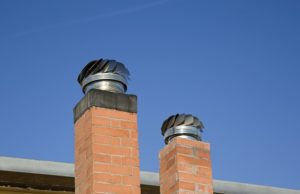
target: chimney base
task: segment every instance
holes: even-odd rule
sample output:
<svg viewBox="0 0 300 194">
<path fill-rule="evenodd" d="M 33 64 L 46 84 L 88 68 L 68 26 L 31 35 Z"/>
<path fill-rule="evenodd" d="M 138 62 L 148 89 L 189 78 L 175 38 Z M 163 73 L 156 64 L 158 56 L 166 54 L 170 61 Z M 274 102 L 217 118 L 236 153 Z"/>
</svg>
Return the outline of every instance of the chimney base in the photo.
<svg viewBox="0 0 300 194">
<path fill-rule="evenodd" d="M 94 194 L 99 193 L 122 194 L 128 193 L 133 194 L 140 194 L 140 169 L 137 125 L 136 102 L 136 96 L 130 95 L 120 94 L 97 90 L 90 90 L 87 94 L 77 105 L 74 110 L 75 128 L 75 194 Z"/>
<path fill-rule="evenodd" d="M 213 194 L 213 187 L 212 170 L 210 156 L 210 145 L 207 143 L 201 141 L 197 141 L 178 137 L 174 137 L 172 141 L 161 150 L 159 155 L 160 161 L 160 193 L 163 194 L 175 193 L 178 194 L 195 193 L 200 194 Z"/>
</svg>

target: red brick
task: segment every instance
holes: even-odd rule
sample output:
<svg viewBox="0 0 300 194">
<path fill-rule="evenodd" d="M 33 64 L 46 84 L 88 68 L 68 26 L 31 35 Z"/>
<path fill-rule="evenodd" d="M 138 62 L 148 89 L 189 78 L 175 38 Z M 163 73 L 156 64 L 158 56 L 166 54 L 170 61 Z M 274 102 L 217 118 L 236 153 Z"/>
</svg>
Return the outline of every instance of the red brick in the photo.
<svg viewBox="0 0 300 194">
<path fill-rule="evenodd" d="M 113 184 L 115 185 L 102 183 L 98 182 L 100 183 L 95 183 L 93 187 L 93 191 L 98 193 L 101 192 L 107 193 L 122 194 L 131 194 L 131 186 L 123 185 Z"/>
<path fill-rule="evenodd" d="M 122 138 L 121 141 L 121 145 L 125 147 L 134 147 L 134 148 L 138 147 L 138 140 L 137 139 L 127 138 Z"/>
<path fill-rule="evenodd" d="M 164 148 L 160 152 L 160 188 L 161 194 L 195 194 L 193 193 L 202 194 L 213 194 L 212 185 L 212 176 L 211 163 L 209 153 L 209 144 L 203 142 L 184 139 L 179 137 L 177 137 Z"/>
<path fill-rule="evenodd" d="M 93 175 L 94 179 L 92 180 L 95 182 L 107 183 L 118 184 L 122 183 L 122 176 L 120 175 L 113 175 L 109 173 L 97 173 Z"/>
<path fill-rule="evenodd" d="M 121 165 L 122 165 L 122 156 L 112 156 L 112 164 Z"/>
<path fill-rule="evenodd" d="M 139 150 L 136 148 L 131 148 L 131 150 L 130 148 L 131 152 L 130 156 L 131 158 L 135 158 L 139 159 Z"/>
<path fill-rule="evenodd" d="M 130 130 L 130 138 L 134 139 L 138 139 L 138 132 L 135 130 Z"/>
<path fill-rule="evenodd" d="M 102 127 L 96 126 L 92 128 L 93 132 L 97 134 L 98 135 L 105 135 L 115 137 L 125 137 L 129 138 L 130 136 L 130 131 L 126 129 L 119 129 L 109 128 L 109 126 L 105 127 L 106 126 Z"/>
<path fill-rule="evenodd" d="M 99 135 L 99 133 L 95 133 L 97 134 L 93 134 L 92 142 L 97 144 L 110 145 L 112 142 L 112 138 L 111 136 L 103 135 Z"/>
<path fill-rule="evenodd" d="M 110 127 L 113 128 L 120 128 L 121 126 L 121 121 L 119 120 L 111 120 L 110 123 Z"/>
<path fill-rule="evenodd" d="M 93 127 L 95 126 L 99 127 L 103 126 L 106 127 L 110 126 L 110 120 L 106 118 L 100 117 L 96 117 L 96 118 L 94 117 L 92 121 L 92 125 Z"/>
<path fill-rule="evenodd" d="M 135 113 L 131 113 L 120 111 L 118 111 L 116 110 L 96 107 L 92 109 L 94 116 L 99 117 L 107 117 L 107 118 L 123 120 L 128 121 L 136 121 L 137 119 L 136 115 Z"/>
<path fill-rule="evenodd" d="M 192 165 L 202 166 L 207 167 L 211 167 L 211 161 L 209 160 L 203 159 L 199 159 L 195 158 L 182 155 L 178 155 L 177 158 L 178 158 L 178 162 L 180 163 Z"/>
<path fill-rule="evenodd" d="M 179 188 L 182 189 L 191 191 L 195 191 L 196 187 L 195 189 L 195 183 L 186 182 L 182 181 L 181 181 L 177 184 L 179 184 Z"/>
<path fill-rule="evenodd" d="M 198 157 L 196 158 L 200 158 L 209 159 L 210 157 L 210 152 L 208 150 L 204 150 L 199 148 L 195 148 L 191 149 L 193 150 L 193 156 Z"/>
<path fill-rule="evenodd" d="M 177 165 L 178 171 L 179 172 L 195 173 L 194 172 L 194 166 L 190 165 L 186 165 L 186 164 L 181 163 Z"/>
<path fill-rule="evenodd" d="M 187 155 L 192 156 L 193 154 L 193 148 L 189 147 L 181 146 L 177 146 L 175 149 L 176 152 L 181 155 Z"/>
<path fill-rule="evenodd" d="M 118 147 L 114 147 L 107 145 L 103 145 L 93 144 L 92 147 L 93 147 L 93 151 L 96 153 L 109 154 L 113 155 L 126 156 L 130 156 L 131 152 L 130 148 Z"/>
<path fill-rule="evenodd" d="M 117 165 L 109 167 L 111 168 L 110 171 L 112 174 L 127 175 L 132 175 L 132 167 L 128 166 L 120 166 Z"/>
<path fill-rule="evenodd" d="M 138 144 L 137 121 L 137 117 L 135 113 L 130 113 L 109 109 L 93 107 L 88 110 L 79 118 L 75 124 L 75 194 L 82 194 L 106 193 L 123 194 L 140 194 L 140 177 Z"/>
<path fill-rule="evenodd" d="M 93 156 L 93 160 L 94 162 L 107 163 L 111 163 L 111 155 L 103 154 L 94 154 Z"/>
<path fill-rule="evenodd" d="M 166 180 L 173 175 L 176 175 L 177 178 L 177 174 L 178 170 L 176 165 L 173 165 L 169 167 L 168 168 L 167 170 L 161 169 L 160 170 L 161 174 L 160 177 L 162 180 Z"/>
<path fill-rule="evenodd" d="M 211 180 L 210 179 L 205 177 L 197 176 L 196 175 L 182 172 L 179 172 L 178 174 L 179 180 L 190 182 L 199 183 L 206 184 L 210 184 L 211 182 Z"/>
<path fill-rule="evenodd" d="M 96 163 L 93 165 L 94 171 L 93 169 L 93 173 L 108 173 L 116 175 L 132 175 L 132 167 L 129 166 L 115 165 L 100 163 Z"/>
<path fill-rule="evenodd" d="M 122 160 L 122 165 L 125 166 L 131 166 L 138 167 L 139 165 L 139 159 L 135 158 L 127 157 L 123 157 Z"/>
<path fill-rule="evenodd" d="M 133 176 L 140 177 L 140 168 L 138 167 L 132 167 L 132 171 L 131 175 Z"/>
<path fill-rule="evenodd" d="M 137 129 L 137 123 L 135 122 L 125 121 L 121 121 L 120 125 L 121 123 L 121 128 L 124 129 Z"/>
<path fill-rule="evenodd" d="M 123 176 L 123 184 L 126 185 L 136 185 L 140 184 L 140 178 L 135 176 Z"/>
<path fill-rule="evenodd" d="M 111 141 L 111 145 L 114 146 L 121 146 L 121 138 L 119 137 L 113 137 Z"/>
<path fill-rule="evenodd" d="M 177 137 L 175 139 L 174 137 L 174 142 L 175 140 L 176 144 L 188 146 L 196 147 L 201 149 L 204 150 L 210 151 L 210 144 L 205 142 L 202 142 L 202 140 L 200 144 L 199 141 L 196 141 L 183 138 Z"/>
</svg>

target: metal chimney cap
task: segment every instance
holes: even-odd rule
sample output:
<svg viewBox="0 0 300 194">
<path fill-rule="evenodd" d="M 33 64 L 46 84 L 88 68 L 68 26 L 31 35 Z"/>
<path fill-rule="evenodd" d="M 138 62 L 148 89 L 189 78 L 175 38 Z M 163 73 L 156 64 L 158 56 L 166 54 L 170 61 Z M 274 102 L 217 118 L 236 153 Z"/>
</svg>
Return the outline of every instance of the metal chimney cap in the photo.
<svg viewBox="0 0 300 194">
<path fill-rule="evenodd" d="M 204 125 L 203 124 L 198 118 L 190 114 L 177 114 L 171 116 L 163 122 L 161 129 L 162 135 L 164 136 L 164 140 L 167 145 L 173 138 L 178 136 L 184 138 L 201 141 L 201 132 L 203 132 Z"/>
<path fill-rule="evenodd" d="M 127 82 L 130 74 L 126 67 L 121 63 L 115 60 L 103 59 L 95 60 L 89 62 L 82 70 L 78 76 L 77 80 L 81 86 L 84 93 L 86 93 L 92 89 L 104 90 L 119 93 L 125 93 L 127 90 Z"/>
</svg>

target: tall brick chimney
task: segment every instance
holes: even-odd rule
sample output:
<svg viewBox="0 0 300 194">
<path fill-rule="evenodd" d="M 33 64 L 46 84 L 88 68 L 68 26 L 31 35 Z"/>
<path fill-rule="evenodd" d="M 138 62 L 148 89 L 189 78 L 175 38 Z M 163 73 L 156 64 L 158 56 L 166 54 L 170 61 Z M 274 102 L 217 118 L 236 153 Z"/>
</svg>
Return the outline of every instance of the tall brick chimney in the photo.
<svg viewBox="0 0 300 194">
<path fill-rule="evenodd" d="M 140 176 L 139 153 L 138 140 L 137 117 L 137 96 L 124 94 L 127 88 L 127 80 L 129 73 L 125 66 L 117 61 L 101 59 L 89 62 L 77 78 L 81 86 L 85 95 L 74 108 L 75 136 L 75 194 L 98 194 L 102 193 L 117 194 L 140 194 Z"/>
<path fill-rule="evenodd" d="M 191 115 L 179 114 L 170 117 L 162 124 L 162 133 L 165 139 L 166 146 L 159 152 L 160 164 L 160 194 L 213 194 L 213 187 L 212 170 L 210 156 L 210 144 L 201 141 L 201 134 L 203 127 L 202 122 L 197 118 Z"/>
</svg>

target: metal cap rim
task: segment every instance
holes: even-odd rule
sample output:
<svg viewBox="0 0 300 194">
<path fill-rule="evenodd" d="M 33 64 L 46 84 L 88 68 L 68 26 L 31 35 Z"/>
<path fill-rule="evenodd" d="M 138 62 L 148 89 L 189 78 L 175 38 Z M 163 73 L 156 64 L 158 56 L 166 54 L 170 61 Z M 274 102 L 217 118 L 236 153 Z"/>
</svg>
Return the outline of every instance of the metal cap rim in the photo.
<svg viewBox="0 0 300 194">
<path fill-rule="evenodd" d="M 188 126 L 180 125 L 182 126 L 178 126 L 170 128 L 166 130 L 164 136 L 165 142 L 166 144 L 173 138 L 177 136 L 190 136 L 197 140 L 201 141 L 201 133 L 200 129 L 197 128 L 192 126 Z"/>
<path fill-rule="evenodd" d="M 112 73 L 96 73 L 98 74 L 90 75 L 83 80 L 81 85 L 83 89 L 86 85 L 87 85 L 92 82 L 104 80 L 111 80 L 120 82 L 126 86 L 127 88 L 127 80 L 123 77 L 120 75 Z"/>
</svg>

